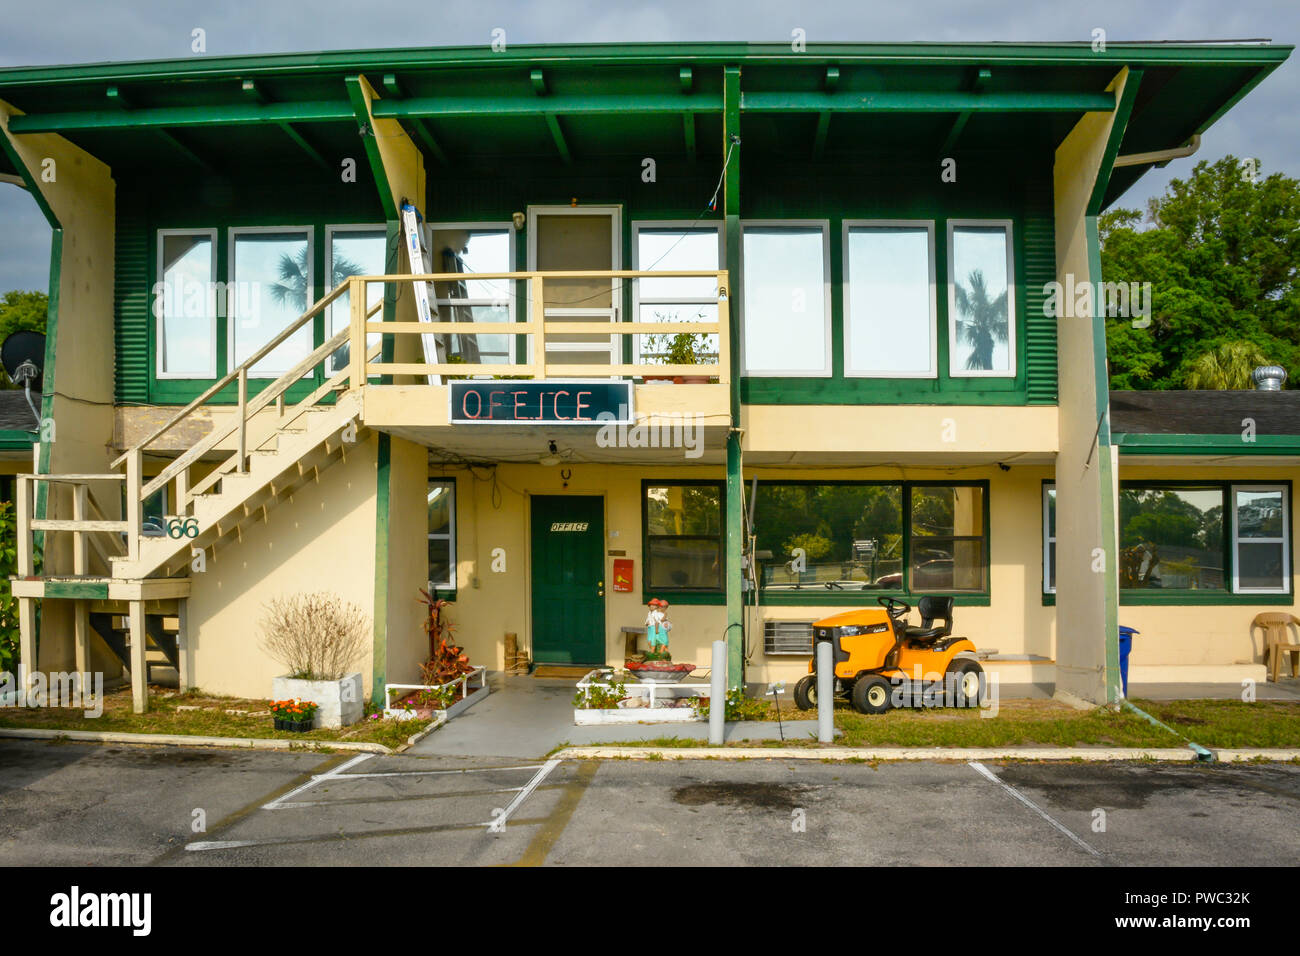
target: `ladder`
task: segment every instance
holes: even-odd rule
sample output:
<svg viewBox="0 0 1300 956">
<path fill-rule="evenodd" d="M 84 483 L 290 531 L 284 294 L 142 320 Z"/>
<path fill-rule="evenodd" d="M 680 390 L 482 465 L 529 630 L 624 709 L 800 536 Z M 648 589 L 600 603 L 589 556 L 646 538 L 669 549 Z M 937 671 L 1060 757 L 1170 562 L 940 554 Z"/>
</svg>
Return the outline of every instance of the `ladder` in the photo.
<svg viewBox="0 0 1300 956">
<path fill-rule="evenodd" d="M 430 274 L 425 248 L 421 238 L 420 215 L 411 203 L 403 201 L 401 205 L 401 217 L 411 274 Z M 417 281 L 414 285 L 418 321 L 433 325 L 436 306 L 431 300 L 429 293 L 431 283 Z M 421 334 L 425 361 L 430 364 L 440 364 L 446 361 L 444 343 L 439 341 L 439 336 L 432 334 Z M 428 385 L 441 385 L 441 375 L 428 375 Z"/>
</svg>

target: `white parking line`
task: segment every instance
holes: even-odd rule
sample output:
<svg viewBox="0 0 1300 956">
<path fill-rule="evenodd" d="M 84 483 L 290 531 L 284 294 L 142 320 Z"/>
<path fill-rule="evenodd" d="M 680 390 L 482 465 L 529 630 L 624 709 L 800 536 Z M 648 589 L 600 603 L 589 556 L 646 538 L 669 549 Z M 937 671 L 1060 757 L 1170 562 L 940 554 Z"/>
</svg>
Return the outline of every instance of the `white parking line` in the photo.
<svg viewBox="0 0 1300 956">
<path fill-rule="evenodd" d="M 1001 787 L 1021 803 L 1035 812 L 1056 829 L 1085 851 L 1097 858 L 1102 858 L 1102 854 L 1063 825 L 1013 787 L 1003 781 L 982 764 L 971 760 L 968 765 L 986 778 Z"/>
<path fill-rule="evenodd" d="M 562 762 L 557 759 L 551 759 L 546 762 L 523 788 L 505 809 L 498 814 L 494 811 L 493 815 L 494 819 L 481 825 L 491 828 L 495 832 L 504 832 L 504 828 L 509 818 L 546 777 Z"/>
<path fill-rule="evenodd" d="M 282 804 L 288 801 L 293 797 L 309 789 L 326 780 L 339 776 L 347 769 L 373 757 L 373 754 L 363 754 L 353 758 L 323 774 L 313 775 L 310 780 L 291 791 L 263 805 L 261 809 L 270 810 L 280 809 Z"/>
</svg>

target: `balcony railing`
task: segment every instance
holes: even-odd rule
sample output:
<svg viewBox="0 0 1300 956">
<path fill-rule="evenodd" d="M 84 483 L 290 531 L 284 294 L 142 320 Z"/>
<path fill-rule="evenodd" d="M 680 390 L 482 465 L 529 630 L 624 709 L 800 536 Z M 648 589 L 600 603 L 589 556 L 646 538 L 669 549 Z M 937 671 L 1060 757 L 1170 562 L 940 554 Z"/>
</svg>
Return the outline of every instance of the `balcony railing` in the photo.
<svg viewBox="0 0 1300 956">
<path fill-rule="evenodd" d="M 439 383 L 443 377 L 470 378 L 647 378 L 704 377 L 724 384 L 730 382 L 729 292 L 727 271 L 647 271 L 613 270 L 605 271 L 450 273 L 415 275 L 358 276 L 347 279 L 351 312 L 349 359 L 353 384 L 372 380 L 376 376 L 413 376 Z M 371 285 L 393 286 L 398 296 L 414 294 L 415 283 L 468 283 L 495 283 L 519 304 L 513 321 L 454 321 L 458 306 L 444 301 L 431 321 L 378 321 L 366 318 L 367 303 L 375 301 Z M 695 280 L 711 287 L 708 293 L 682 296 L 633 296 L 642 310 L 678 307 L 698 313 L 689 319 L 666 321 L 621 321 L 624 286 L 630 283 L 635 293 L 645 281 Z M 662 346 L 650 350 L 634 337 L 632 362 L 621 361 L 627 336 L 676 336 L 683 333 L 695 335 L 697 364 L 668 364 Z M 512 361 L 483 361 L 476 353 L 468 359 L 451 351 L 451 337 L 510 336 Z M 548 298 L 548 282 L 552 291 L 582 283 L 599 291 L 582 299 Z M 422 355 L 426 361 L 366 360 L 365 354 L 374 352 L 377 340 L 382 340 L 381 356 Z M 609 361 L 577 361 L 573 360 L 607 351 Z M 421 337 L 413 350 L 399 345 L 413 335 Z M 604 304 L 589 305 L 592 299 L 604 299 Z M 716 317 L 698 314 L 714 310 Z M 429 287 L 430 302 L 436 298 Z"/>
</svg>

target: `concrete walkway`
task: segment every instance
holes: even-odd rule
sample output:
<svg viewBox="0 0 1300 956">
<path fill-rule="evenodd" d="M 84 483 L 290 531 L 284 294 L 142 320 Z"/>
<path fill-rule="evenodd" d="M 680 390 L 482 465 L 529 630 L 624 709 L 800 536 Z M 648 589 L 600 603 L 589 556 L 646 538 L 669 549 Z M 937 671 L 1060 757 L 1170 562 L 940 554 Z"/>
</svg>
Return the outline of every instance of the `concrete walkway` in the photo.
<svg viewBox="0 0 1300 956">
<path fill-rule="evenodd" d="M 543 679 L 494 673 L 488 677 L 492 693 L 405 752 L 415 756 L 487 756 L 536 759 L 565 744 L 579 746 L 618 742 L 647 741 L 671 737 L 708 740 L 708 723 L 703 722 L 576 727 L 572 720 L 576 680 Z M 775 722 L 734 722 L 726 724 L 726 741 L 779 740 L 783 729 L 786 740 L 816 736 L 816 720 L 785 721 L 782 728 Z"/>
</svg>

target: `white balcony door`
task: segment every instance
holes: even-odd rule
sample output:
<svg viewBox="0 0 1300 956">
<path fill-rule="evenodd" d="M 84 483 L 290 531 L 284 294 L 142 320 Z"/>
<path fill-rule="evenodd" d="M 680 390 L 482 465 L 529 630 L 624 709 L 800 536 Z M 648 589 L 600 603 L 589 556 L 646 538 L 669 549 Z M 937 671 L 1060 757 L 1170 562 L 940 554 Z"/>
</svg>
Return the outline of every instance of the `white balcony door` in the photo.
<svg viewBox="0 0 1300 956">
<path fill-rule="evenodd" d="M 575 207 L 529 207 L 529 270 L 542 272 L 607 271 L 620 269 L 620 224 L 618 207 L 579 206 Z M 621 363 L 619 336 L 602 334 L 596 330 L 600 325 L 618 321 L 622 284 L 617 280 L 601 278 L 544 278 L 544 317 L 550 321 L 591 323 L 593 333 L 547 333 L 546 363 L 561 366 L 606 365 Z"/>
</svg>

